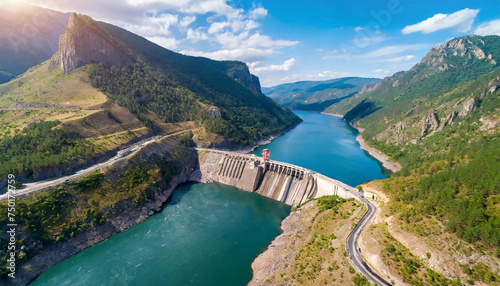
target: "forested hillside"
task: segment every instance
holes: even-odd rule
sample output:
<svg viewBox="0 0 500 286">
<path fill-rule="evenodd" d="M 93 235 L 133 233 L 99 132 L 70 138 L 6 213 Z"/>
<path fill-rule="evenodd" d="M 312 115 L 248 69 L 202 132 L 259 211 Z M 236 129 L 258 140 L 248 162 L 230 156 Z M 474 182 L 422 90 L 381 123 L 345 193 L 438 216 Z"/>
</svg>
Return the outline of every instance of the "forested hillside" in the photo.
<svg viewBox="0 0 500 286">
<path fill-rule="evenodd" d="M 156 134 L 187 130 L 196 130 L 197 142 L 206 146 L 219 146 L 227 148 L 241 147 L 292 127 L 300 122 L 300 118 L 262 94 L 258 78 L 251 74 L 244 63 L 232 61 L 216 61 L 204 58 L 185 56 L 165 49 L 123 29 L 104 23 L 97 22 L 87 16 L 71 13 L 67 29 L 60 39 L 59 50 L 49 61 L 31 69 L 21 77 L 0 86 L 1 128 L 3 135 L 0 139 L 5 159 L 0 164 L 1 174 L 16 170 L 22 181 L 45 178 L 73 170 L 72 165 L 85 163 L 92 158 L 109 156 L 108 152 L 132 141 Z M 22 143 L 11 149 L 14 140 Z"/>
<path fill-rule="evenodd" d="M 471 36 L 454 39 L 444 45 L 434 47 L 421 62 L 408 71 L 398 73 L 383 80 L 373 88 L 329 107 L 327 112 L 344 114 L 345 119 L 364 129 L 361 135 L 373 146 L 402 164 L 403 169 L 389 179 L 384 180 L 384 191 L 393 197 L 391 210 L 403 220 L 414 226 L 413 230 L 421 235 L 429 235 L 429 219 L 436 218 L 443 223 L 443 231 L 448 231 L 479 248 L 500 251 L 500 213 L 498 205 L 500 194 L 500 140 L 499 136 L 500 106 L 500 36 Z"/>
</svg>

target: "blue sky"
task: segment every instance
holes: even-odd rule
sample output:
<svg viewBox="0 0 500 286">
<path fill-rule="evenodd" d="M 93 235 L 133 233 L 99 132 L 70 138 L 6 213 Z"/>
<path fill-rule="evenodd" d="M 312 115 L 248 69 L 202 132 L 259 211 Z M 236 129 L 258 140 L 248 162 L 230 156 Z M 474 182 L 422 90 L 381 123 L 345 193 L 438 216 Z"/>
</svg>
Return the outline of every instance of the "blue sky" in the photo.
<svg viewBox="0 0 500 286">
<path fill-rule="evenodd" d="M 254 74 L 258 75 L 264 87 L 301 80 L 323 80 L 347 76 L 384 77 L 402 70 L 408 70 L 422 58 L 432 46 L 443 43 L 455 37 L 476 34 L 484 35 L 495 34 L 500 35 L 500 1 L 422 1 L 385 0 L 363 1 L 287 1 L 163 0 L 26 0 L 25 2 L 66 12 L 75 11 L 123 27 L 165 47 L 184 54 L 208 57 L 219 60 L 238 60 L 246 62 Z"/>
</svg>

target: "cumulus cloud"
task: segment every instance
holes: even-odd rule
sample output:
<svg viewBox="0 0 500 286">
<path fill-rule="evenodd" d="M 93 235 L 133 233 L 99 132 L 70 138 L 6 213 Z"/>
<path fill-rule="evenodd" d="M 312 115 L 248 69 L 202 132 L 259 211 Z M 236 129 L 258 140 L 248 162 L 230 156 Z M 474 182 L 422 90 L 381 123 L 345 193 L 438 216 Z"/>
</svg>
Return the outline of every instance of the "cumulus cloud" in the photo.
<svg viewBox="0 0 500 286">
<path fill-rule="evenodd" d="M 294 65 L 296 60 L 293 58 L 286 60 L 280 65 L 274 64 L 267 66 L 258 67 L 254 67 L 254 65 L 250 65 L 251 71 L 257 73 L 257 74 L 264 71 L 289 71 L 293 65 Z"/>
<path fill-rule="evenodd" d="M 457 32 L 466 32 L 470 30 L 475 18 L 480 10 L 478 9 L 471 9 L 467 8 L 451 14 L 444 14 L 440 13 L 435 15 L 434 16 L 416 24 L 407 26 L 402 30 L 402 34 L 408 34 L 417 32 L 421 32 L 425 34 L 434 32 L 445 29 L 456 28 Z"/>
<path fill-rule="evenodd" d="M 179 20 L 178 21 L 179 16 L 167 13 L 164 13 L 159 15 L 154 15 L 146 19 L 145 22 L 139 25 L 136 24 L 132 25 L 126 25 L 125 28 L 130 31 L 137 34 L 144 36 L 167 36 L 171 34 L 171 27 L 178 24 Z"/>
<path fill-rule="evenodd" d="M 152 36 L 154 37 L 146 37 L 146 39 L 163 47 L 169 49 L 176 49 L 181 41 L 178 40 L 172 37 Z"/>
<path fill-rule="evenodd" d="M 254 19 L 260 18 L 261 17 L 265 17 L 268 13 L 268 12 L 265 8 L 259 7 L 254 9 L 249 12 L 249 16 Z"/>
<path fill-rule="evenodd" d="M 190 15 L 192 16 L 187 16 L 183 17 L 181 21 L 179 22 L 179 26 L 183 28 L 185 28 L 192 24 L 195 20 L 196 22 L 196 16 L 194 16 Z"/>
<path fill-rule="evenodd" d="M 499 20 L 495 20 L 483 23 L 476 28 L 475 33 L 475 34 L 484 36 L 489 35 L 500 35 L 500 18 Z"/>
<path fill-rule="evenodd" d="M 262 61 L 266 59 L 270 56 L 276 53 L 277 51 L 273 49 L 266 49 L 254 48 L 251 47 L 247 48 L 223 49 L 211 52 L 198 51 L 193 49 L 185 50 L 179 52 L 186 55 L 198 56 L 205 57 L 217 60 L 237 60 L 246 62 L 250 62 Z"/>
</svg>

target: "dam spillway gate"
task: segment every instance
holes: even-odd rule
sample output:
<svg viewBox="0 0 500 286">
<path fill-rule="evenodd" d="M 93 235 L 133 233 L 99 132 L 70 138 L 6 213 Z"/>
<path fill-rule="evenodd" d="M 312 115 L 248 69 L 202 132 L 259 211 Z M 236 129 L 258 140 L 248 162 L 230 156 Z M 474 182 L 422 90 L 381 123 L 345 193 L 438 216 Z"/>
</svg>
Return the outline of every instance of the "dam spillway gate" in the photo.
<svg viewBox="0 0 500 286">
<path fill-rule="evenodd" d="M 329 195 L 336 195 L 346 198 L 359 198 L 356 189 L 341 182 L 327 177 L 323 175 L 307 169 L 292 164 L 271 160 L 266 162 L 260 157 L 250 154 L 244 154 L 208 149 L 203 149 L 197 148 L 198 151 L 202 182 L 210 182 L 214 181 L 237 187 L 246 191 L 255 192 L 265 196 L 292 206 L 298 206 L 309 199 Z"/>
</svg>

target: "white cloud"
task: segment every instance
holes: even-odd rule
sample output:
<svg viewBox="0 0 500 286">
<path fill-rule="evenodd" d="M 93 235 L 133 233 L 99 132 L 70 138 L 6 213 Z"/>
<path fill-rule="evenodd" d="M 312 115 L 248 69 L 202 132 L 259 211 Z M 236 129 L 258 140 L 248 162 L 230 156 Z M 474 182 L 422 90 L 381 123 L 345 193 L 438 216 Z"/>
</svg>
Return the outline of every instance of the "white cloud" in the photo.
<svg viewBox="0 0 500 286">
<path fill-rule="evenodd" d="M 386 40 L 387 40 L 387 37 L 384 35 L 375 35 L 377 36 L 366 37 L 362 36 L 360 37 L 356 37 L 353 41 L 353 43 L 356 47 L 361 48 L 362 48 L 377 44 Z"/>
<path fill-rule="evenodd" d="M 261 7 L 257 8 L 256 8 L 250 11 L 249 14 L 250 18 L 256 19 L 261 17 L 265 17 L 268 13 L 269 12 L 265 9 Z"/>
<path fill-rule="evenodd" d="M 225 0 L 197 0 L 195 1 L 188 1 L 181 6 L 179 10 L 184 13 L 199 14 L 205 14 L 211 12 L 215 13 L 219 15 L 225 15 L 228 19 L 238 18 L 243 11 L 242 9 L 238 9 L 234 8 L 227 4 Z M 167 2 L 174 2 L 178 0 L 160 0 Z M 185 3 L 186 1 L 180 1 Z"/>
<path fill-rule="evenodd" d="M 434 32 L 445 29 L 456 28 L 457 32 L 466 32 L 470 30 L 475 18 L 480 10 L 478 9 L 471 9 L 467 8 L 451 14 L 444 14 L 440 13 L 435 15 L 434 16 L 416 24 L 407 26 L 402 30 L 402 34 L 408 34 L 417 32 L 421 32 L 425 34 Z"/>
<path fill-rule="evenodd" d="M 357 32 L 364 30 L 366 28 L 360 27 L 356 27 L 353 29 Z"/>
<path fill-rule="evenodd" d="M 396 54 L 402 54 L 400 53 L 415 51 L 429 48 L 430 46 L 427 44 L 413 44 L 411 45 L 396 45 L 383 47 L 361 55 L 359 55 L 359 57 L 364 58 L 370 58 L 381 57 L 392 56 Z"/>
<path fill-rule="evenodd" d="M 186 16 L 184 17 L 183 17 L 179 24 L 179 26 L 183 28 L 187 27 L 193 23 L 196 19 L 196 16 Z"/>
<path fill-rule="evenodd" d="M 424 49 L 428 49 L 433 45 L 425 44 L 412 44 L 408 45 L 395 45 L 383 47 L 366 53 L 360 54 L 354 54 L 348 49 L 340 51 L 336 50 L 325 55 L 324 59 L 332 58 L 341 59 L 351 60 L 360 59 L 373 59 L 377 61 L 384 61 L 378 58 L 394 57 L 394 55 L 416 51 Z M 412 55 L 408 56 L 401 57 L 402 61 L 404 58 L 413 57 Z M 390 59 L 386 59 L 386 61 L 391 61 Z"/>
<path fill-rule="evenodd" d="M 299 43 L 298 41 L 278 40 L 274 40 L 269 36 L 260 34 L 259 32 L 251 33 L 248 31 L 244 31 L 238 34 L 230 32 L 226 32 L 219 34 L 215 35 L 215 41 L 220 44 L 221 44 L 223 48 L 229 49 L 246 48 L 252 47 L 257 48 L 277 48 L 288 47 L 293 46 Z"/>
<path fill-rule="evenodd" d="M 170 28 L 173 26 L 178 24 L 178 15 L 168 14 L 169 13 L 165 13 L 158 15 L 154 15 L 146 19 L 143 23 L 135 25 L 129 25 L 125 26 L 126 29 L 134 33 L 144 36 L 167 36 L 171 34 Z"/>
<path fill-rule="evenodd" d="M 246 62 L 251 62 L 262 61 L 277 52 L 273 49 L 265 49 L 253 48 L 251 47 L 249 48 L 223 49 L 212 52 L 208 52 L 193 50 L 184 50 L 179 53 L 188 55 L 205 57 L 217 60 L 238 60 Z"/>
<path fill-rule="evenodd" d="M 484 35 L 482 36 L 489 35 L 500 35 L 500 18 L 499 20 L 495 20 L 483 23 L 476 28 L 475 33 L 475 34 L 480 35 Z"/>
<path fill-rule="evenodd" d="M 382 59 L 377 62 L 387 62 L 391 63 L 407 61 L 414 59 L 416 57 L 413 55 L 407 55 L 405 56 L 393 57 L 385 59 Z"/>
<path fill-rule="evenodd" d="M 148 40 L 161 46 L 168 49 L 176 49 L 181 41 L 177 40 L 174 38 L 170 38 L 159 36 L 154 36 L 152 37 L 147 37 Z"/>
<path fill-rule="evenodd" d="M 208 35 L 205 33 L 199 28 L 198 28 L 195 30 L 194 30 L 190 28 L 187 30 L 186 39 L 187 39 L 194 43 L 195 43 L 202 40 L 206 40 L 208 39 Z"/>
<path fill-rule="evenodd" d="M 380 69 L 376 69 L 371 72 L 377 73 L 381 73 L 388 74 L 389 72 L 388 70 Z"/>
<path fill-rule="evenodd" d="M 281 65 L 273 64 L 268 66 L 258 67 L 253 67 L 255 66 L 254 63 L 251 67 L 251 71 L 257 73 L 257 74 L 264 71 L 289 71 L 293 65 L 294 65 L 296 60 L 293 58 L 286 60 Z"/>
<path fill-rule="evenodd" d="M 210 26 L 208 30 L 209 35 L 210 34 L 214 34 L 218 33 L 224 29 L 226 27 L 230 25 L 230 23 L 228 22 L 213 22 Z"/>
</svg>

